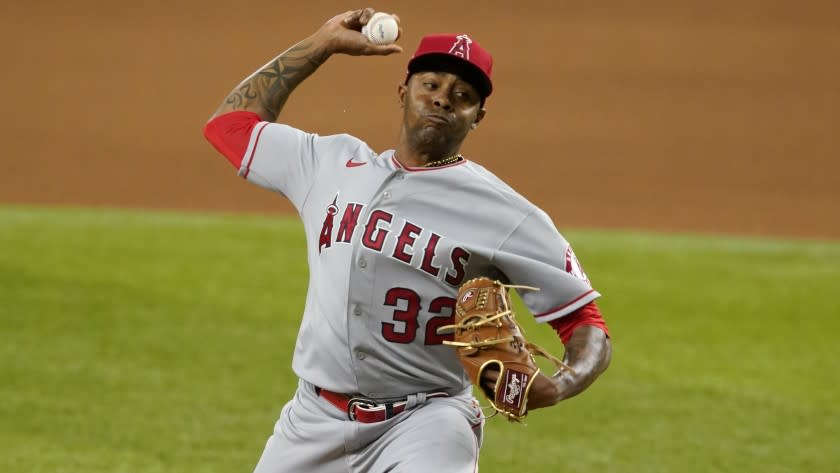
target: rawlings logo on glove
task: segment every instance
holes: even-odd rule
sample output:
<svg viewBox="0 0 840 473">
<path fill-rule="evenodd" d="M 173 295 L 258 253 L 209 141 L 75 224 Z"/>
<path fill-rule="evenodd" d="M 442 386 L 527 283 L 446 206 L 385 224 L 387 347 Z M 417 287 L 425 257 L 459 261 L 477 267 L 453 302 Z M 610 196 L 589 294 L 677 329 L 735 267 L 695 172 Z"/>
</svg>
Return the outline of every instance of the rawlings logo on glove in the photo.
<svg viewBox="0 0 840 473">
<path fill-rule="evenodd" d="M 454 346 L 461 362 L 473 383 L 478 386 L 496 411 L 503 414 L 511 421 L 519 421 L 527 415 L 527 404 L 529 390 L 540 370 L 535 361 L 534 354 L 540 355 L 554 362 L 560 370 L 572 370 L 567 365 L 538 346 L 525 340 L 512 310 L 508 288 L 539 289 L 525 286 L 509 286 L 482 276 L 466 282 L 459 289 L 455 311 L 454 324 L 438 328 L 438 334 L 454 333 L 452 341 L 444 341 L 445 344 Z M 498 377 L 492 391 L 482 386 L 482 375 L 489 369 L 498 371 Z"/>
</svg>

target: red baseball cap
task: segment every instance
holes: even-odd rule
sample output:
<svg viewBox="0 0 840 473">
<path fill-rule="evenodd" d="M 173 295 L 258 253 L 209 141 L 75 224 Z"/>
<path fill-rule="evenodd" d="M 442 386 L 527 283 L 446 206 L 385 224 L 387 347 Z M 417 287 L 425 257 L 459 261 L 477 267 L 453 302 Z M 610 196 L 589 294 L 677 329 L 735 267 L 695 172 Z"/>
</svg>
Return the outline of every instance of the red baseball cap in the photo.
<svg viewBox="0 0 840 473">
<path fill-rule="evenodd" d="M 492 91 L 492 85 L 491 76 L 493 61 L 491 54 L 466 34 L 456 33 L 454 34 L 438 34 L 428 35 L 422 38 L 418 47 L 408 64 L 407 80 L 414 72 L 429 71 L 443 71 L 456 73 L 475 86 L 483 97 L 489 96 Z"/>
</svg>

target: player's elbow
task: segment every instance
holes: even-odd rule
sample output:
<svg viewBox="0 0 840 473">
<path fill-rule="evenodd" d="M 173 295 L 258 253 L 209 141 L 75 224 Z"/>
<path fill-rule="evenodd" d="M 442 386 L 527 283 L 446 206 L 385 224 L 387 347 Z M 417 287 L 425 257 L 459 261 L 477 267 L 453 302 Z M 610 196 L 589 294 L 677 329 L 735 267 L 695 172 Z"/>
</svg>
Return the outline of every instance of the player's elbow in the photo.
<svg viewBox="0 0 840 473">
<path fill-rule="evenodd" d="M 607 370 L 611 362 L 612 356 L 612 346 L 610 338 L 605 334 L 604 339 L 602 343 L 602 354 L 601 359 L 599 365 L 599 375 Z"/>
</svg>

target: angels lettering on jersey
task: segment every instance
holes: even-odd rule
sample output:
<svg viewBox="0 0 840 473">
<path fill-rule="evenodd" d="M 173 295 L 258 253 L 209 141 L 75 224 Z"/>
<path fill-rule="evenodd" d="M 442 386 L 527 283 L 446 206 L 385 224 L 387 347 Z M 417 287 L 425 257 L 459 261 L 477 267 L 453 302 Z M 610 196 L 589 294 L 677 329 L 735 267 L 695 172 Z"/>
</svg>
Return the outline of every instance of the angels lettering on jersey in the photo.
<svg viewBox="0 0 840 473">
<path fill-rule="evenodd" d="M 360 232 L 360 243 L 366 248 L 384 254 L 383 247 L 391 248 L 390 242 L 394 242 L 393 250 L 386 255 L 403 263 L 416 267 L 434 277 L 438 277 L 453 287 L 457 287 L 464 281 L 466 265 L 470 257 L 470 252 L 460 247 L 454 247 L 445 254 L 439 247 L 442 236 L 383 210 L 375 209 L 369 212 L 366 219 L 360 222 L 364 204 L 351 202 L 344 204 L 341 210 L 337 194 L 327 209 L 319 238 L 318 247 L 319 254 L 330 249 L 333 244 L 352 244 L 354 233 Z M 336 224 L 336 217 L 340 215 L 339 219 Z"/>
</svg>

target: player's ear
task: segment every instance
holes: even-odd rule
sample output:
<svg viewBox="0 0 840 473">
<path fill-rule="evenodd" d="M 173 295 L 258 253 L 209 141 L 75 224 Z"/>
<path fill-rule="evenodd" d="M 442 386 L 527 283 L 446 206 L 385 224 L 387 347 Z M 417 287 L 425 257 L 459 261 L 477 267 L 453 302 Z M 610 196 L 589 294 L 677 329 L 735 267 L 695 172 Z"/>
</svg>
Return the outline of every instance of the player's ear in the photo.
<svg viewBox="0 0 840 473">
<path fill-rule="evenodd" d="M 407 84 L 405 83 L 400 83 L 398 86 L 398 94 L 400 106 L 400 108 L 403 108 L 405 103 L 405 96 L 407 92 Z"/>
<path fill-rule="evenodd" d="M 483 120 L 486 113 L 486 109 L 485 108 L 481 108 L 477 113 L 476 119 L 474 121 L 471 125 L 472 130 L 477 128 L 479 123 Z"/>
</svg>

